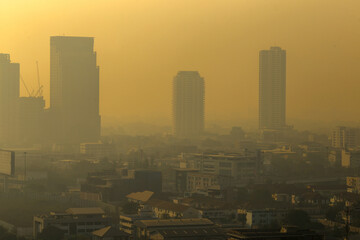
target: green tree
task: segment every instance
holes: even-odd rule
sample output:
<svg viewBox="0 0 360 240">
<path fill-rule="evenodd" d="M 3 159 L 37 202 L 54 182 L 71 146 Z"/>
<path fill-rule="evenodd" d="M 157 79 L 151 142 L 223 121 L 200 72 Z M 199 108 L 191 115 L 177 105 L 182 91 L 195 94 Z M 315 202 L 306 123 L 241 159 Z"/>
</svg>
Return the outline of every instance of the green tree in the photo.
<svg viewBox="0 0 360 240">
<path fill-rule="evenodd" d="M 307 228 L 311 227 L 311 223 L 309 215 L 305 211 L 301 210 L 291 210 L 287 215 L 284 222 L 289 225 L 293 225 L 297 226 L 301 228 Z"/>
<path fill-rule="evenodd" d="M 249 198 L 249 202 L 256 204 L 262 204 L 264 205 L 273 203 L 273 200 L 271 194 L 268 190 L 262 189 L 258 189 L 260 190 L 254 190 L 251 194 L 250 192 Z"/>
<path fill-rule="evenodd" d="M 138 203 L 130 202 L 126 202 L 122 207 L 122 212 L 126 214 L 135 214 L 139 211 L 138 210 L 140 207 Z"/>
<path fill-rule="evenodd" d="M 353 226 L 360 227 L 360 202 L 357 202 L 353 204 L 350 208 L 350 213 L 351 225 Z"/>
<path fill-rule="evenodd" d="M 327 219 L 331 221 L 337 221 L 339 216 L 339 212 L 341 211 L 341 208 L 336 206 L 334 207 L 332 207 L 328 208 L 325 214 L 326 218 Z"/>
</svg>

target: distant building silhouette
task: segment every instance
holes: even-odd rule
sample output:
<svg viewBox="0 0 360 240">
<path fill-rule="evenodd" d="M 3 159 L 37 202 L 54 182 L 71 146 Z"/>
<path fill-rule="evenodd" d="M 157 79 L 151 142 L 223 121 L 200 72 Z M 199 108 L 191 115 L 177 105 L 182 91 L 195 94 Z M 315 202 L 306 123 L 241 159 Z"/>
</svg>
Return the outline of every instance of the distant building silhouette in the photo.
<svg viewBox="0 0 360 240">
<path fill-rule="evenodd" d="M 45 111 L 45 101 L 42 96 L 40 97 L 19 97 L 19 133 L 20 139 L 19 143 L 31 144 L 32 143 L 39 143 L 43 142 L 44 127 L 45 121 L 44 117 Z"/>
<path fill-rule="evenodd" d="M 271 47 L 270 50 L 261 50 L 259 56 L 259 129 L 281 129 L 286 127 L 286 51 L 281 49 L 280 47 Z"/>
<path fill-rule="evenodd" d="M 100 126 L 99 103 L 99 68 L 96 62 L 96 53 L 93 49 L 94 43 L 94 39 L 90 37 L 80 37 L 52 36 L 50 40 L 50 106 L 52 117 L 55 121 L 53 127 L 55 130 L 56 141 L 59 143 L 69 143 L 94 142 L 100 140 Z"/>
<path fill-rule="evenodd" d="M 173 110 L 174 132 L 177 137 L 191 138 L 200 136 L 203 132 L 204 128 L 204 80 L 197 71 L 181 71 L 174 77 L 173 84 Z"/>
<path fill-rule="evenodd" d="M 9 54 L 0 54 L 0 144 L 10 144 L 16 142 L 18 133 L 17 129 L 18 123 L 17 119 L 18 105 L 19 96 L 20 74 L 20 65 L 17 63 L 12 63 Z"/>
</svg>

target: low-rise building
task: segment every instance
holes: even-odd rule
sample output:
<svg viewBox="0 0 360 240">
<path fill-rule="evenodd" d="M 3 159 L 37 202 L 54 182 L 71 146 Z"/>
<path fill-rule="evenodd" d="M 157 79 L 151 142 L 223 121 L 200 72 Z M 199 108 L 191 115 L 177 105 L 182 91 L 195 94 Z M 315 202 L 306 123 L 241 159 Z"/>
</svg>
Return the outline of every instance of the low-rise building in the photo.
<svg viewBox="0 0 360 240">
<path fill-rule="evenodd" d="M 341 166 L 347 168 L 359 168 L 360 166 L 360 151 L 351 151 L 343 149 L 342 151 L 341 160 Z"/>
<path fill-rule="evenodd" d="M 133 203 L 143 204 L 150 200 L 154 194 L 154 192 L 150 191 L 144 191 L 142 192 L 136 192 L 128 194 L 126 197 L 127 198 L 129 202 L 135 202 Z"/>
<path fill-rule="evenodd" d="M 81 143 L 80 146 L 80 153 L 85 155 L 98 158 L 111 157 L 115 155 L 115 148 L 114 144 L 106 144 L 99 142 L 92 142 L 88 143 Z"/>
<path fill-rule="evenodd" d="M 188 175 L 191 173 L 195 173 L 200 171 L 198 169 L 182 168 L 175 168 L 174 170 L 173 168 L 175 179 L 175 188 L 176 192 L 181 193 L 183 193 L 187 191 L 188 179 Z M 183 156 L 183 155 L 184 154 L 180 155 Z"/>
<path fill-rule="evenodd" d="M 360 193 L 360 177 L 348 177 L 346 178 L 347 192 L 356 193 Z"/>
<path fill-rule="evenodd" d="M 172 231 L 197 229 L 202 228 L 211 229 L 215 227 L 214 223 L 208 219 L 192 218 L 194 219 L 178 219 L 156 220 L 140 220 L 135 223 L 136 227 L 136 239 L 153 239 L 154 235 L 158 235 L 159 231 L 172 230 Z"/>
<path fill-rule="evenodd" d="M 221 228 L 217 227 L 212 228 L 204 227 L 200 227 L 198 228 L 193 228 L 175 229 L 177 230 L 171 229 L 159 230 L 154 232 L 149 239 L 152 240 L 206 240 L 226 240 L 227 238 L 226 234 Z"/>
<path fill-rule="evenodd" d="M 179 200 L 175 200 L 177 201 L 184 205 L 189 206 L 199 211 L 201 217 L 209 219 L 215 222 L 220 222 L 235 219 L 237 216 L 237 207 L 232 204 L 220 200 L 207 197 L 196 197 L 192 198 L 186 198 Z"/>
<path fill-rule="evenodd" d="M 219 187 L 219 189 L 230 187 L 232 184 L 232 177 L 228 176 L 223 176 L 214 174 L 193 172 L 194 173 L 189 173 L 187 176 L 187 192 L 207 191 L 211 188 L 215 187 Z"/>
<path fill-rule="evenodd" d="M 330 201 L 330 197 L 326 197 L 321 194 L 317 192 L 308 192 L 301 195 L 298 200 L 299 202 L 297 203 L 300 203 L 305 206 L 319 206 L 319 207 L 328 205 Z"/>
<path fill-rule="evenodd" d="M 89 173 L 85 183 L 81 184 L 81 193 L 98 193 L 101 200 L 105 202 L 118 201 L 122 199 L 127 195 L 133 192 L 142 191 L 151 191 L 155 193 L 162 193 L 162 175 L 160 171 L 152 170 L 132 170 L 130 171 L 123 171 L 127 173 L 119 173 L 115 171 L 105 171 L 101 172 Z M 90 197 L 97 197 L 91 194 Z M 82 196 L 87 196 L 86 194 L 82 194 Z"/>
<path fill-rule="evenodd" d="M 276 160 L 281 159 L 290 161 L 291 160 L 295 160 L 299 158 L 299 153 L 298 153 L 292 149 L 294 148 L 290 145 L 283 145 L 281 147 L 269 150 L 262 150 L 261 152 L 263 160 L 265 165 L 271 165 L 274 159 Z"/>
<path fill-rule="evenodd" d="M 342 154 L 341 150 L 337 149 L 332 149 L 334 150 L 330 150 L 328 156 L 328 160 L 330 164 L 330 165 L 335 166 L 341 166 L 341 160 Z"/>
<path fill-rule="evenodd" d="M 246 151 L 241 154 L 182 154 L 182 160 L 186 162 L 188 168 L 194 169 L 198 169 L 200 172 L 205 173 L 231 177 L 234 181 L 236 183 L 242 184 L 254 179 L 258 176 L 261 168 L 261 160 L 258 154 Z"/>
<path fill-rule="evenodd" d="M 251 228 L 271 225 L 275 223 L 278 224 L 282 222 L 285 219 L 287 212 L 286 210 L 278 209 L 255 209 L 253 210 L 247 210 L 246 213 L 246 225 Z"/>
<path fill-rule="evenodd" d="M 130 235 L 122 231 L 117 228 L 111 226 L 107 226 L 107 227 L 92 232 L 92 240 L 131 240 Z"/>
<path fill-rule="evenodd" d="M 331 143 L 333 148 L 341 148 L 345 149 L 354 148 L 357 146 L 358 142 L 359 129 L 342 126 L 338 126 L 333 129 L 331 137 L 332 142 Z"/>
<path fill-rule="evenodd" d="M 150 207 L 152 210 L 155 217 L 160 219 L 177 218 L 200 218 L 201 216 L 200 212 L 194 208 L 185 205 L 173 203 L 173 202 L 166 201 L 155 199 L 151 199 L 144 204 L 144 207 Z"/>
<path fill-rule="evenodd" d="M 282 193 L 275 193 L 271 195 L 273 196 L 272 197 L 275 201 L 280 202 L 291 202 L 292 196 L 290 194 Z"/>
<path fill-rule="evenodd" d="M 136 236 L 136 231 L 135 222 L 142 220 L 152 220 L 157 219 L 153 216 L 152 212 L 153 211 L 149 212 L 141 210 L 138 214 L 134 214 L 122 215 L 119 216 L 119 222 L 120 230 L 124 231 L 125 233 L 130 234 L 134 239 Z"/>
<path fill-rule="evenodd" d="M 37 239 L 38 235 L 45 229 L 49 227 L 54 227 L 59 229 L 63 231 L 67 235 L 74 235 L 90 233 L 94 231 L 108 226 L 110 222 L 110 218 L 106 216 L 104 211 L 100 208 L 69 208 L 63 213 L 58 213 L 52 212 L 48 215 L 35 216 L 33 220 L 33 230 L 34 238 Z"/>
<path fill-rule="evenodd" d="M 339 204 L 352 204 L 357 202 L 359 197 L 359 195 L 355 193 L 349 192 L 345 192 L 341 193 L 335 194 L 330 198 L 330 206 L 335 206 Z"/>
<path fill-rule="evenodd" d="M 284 227 L 279 231 L 274 230 L 268 229 L 270 230 L 260 229 L 236 229 L 232 230 L 227 233 L 228 236 L 228 240 L 257 240 L 269 239 L 288 240 L 324 240 L 324 234 L 319 234 L 313 231 L 309 230 L 301 230 L 295 227 Z"/>
</svg>

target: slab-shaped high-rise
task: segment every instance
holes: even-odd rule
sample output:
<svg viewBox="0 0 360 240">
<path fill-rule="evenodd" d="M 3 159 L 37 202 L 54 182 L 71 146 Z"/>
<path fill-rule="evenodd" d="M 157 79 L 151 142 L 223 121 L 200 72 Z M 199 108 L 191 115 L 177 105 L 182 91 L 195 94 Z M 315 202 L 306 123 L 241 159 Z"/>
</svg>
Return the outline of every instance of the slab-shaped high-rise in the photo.
<svg viewBox="0 0 360 240">
<path fill-rule="evenodd" d="M 12 63 L 9 54 L 0 54 L 0 144 L 12 144 L 16 142 L 18 133 L 17 129 L 18 123 L 17 118 L 20 81 L 20 65 L 17 63 Z"/>
<path fill-rule="evenodd" d="M 54 133 L 56 141 L 60 143 L 68 143 L 91 142 L 98 141 L 100 137 L 99 93 L 99 68 L 96 62 L 96 53 L 93 49 L 94 45 L 94 39 L 90 37 L 82 37 L 52 36 L 50 40 L 50 107 L 54 123 Z"/>
<path fill-rule="evenodd" d="M 177 75 L 174 77 L 173 84 L 173 110 L 174 132 L 177 137 L 185 138 L 189 138 L 198 137 L 203 133 L 204 129 L 204 80 L 197 71 L 179 71 Z"/>
<path fill-rule="evenodd" d="M 281 49 L 280 47 L 271 47 L 270 50 L 261 50 L 259 54 L 259 129 L 283 129 L 286 125 L 286 51 Z"/>
</svg>

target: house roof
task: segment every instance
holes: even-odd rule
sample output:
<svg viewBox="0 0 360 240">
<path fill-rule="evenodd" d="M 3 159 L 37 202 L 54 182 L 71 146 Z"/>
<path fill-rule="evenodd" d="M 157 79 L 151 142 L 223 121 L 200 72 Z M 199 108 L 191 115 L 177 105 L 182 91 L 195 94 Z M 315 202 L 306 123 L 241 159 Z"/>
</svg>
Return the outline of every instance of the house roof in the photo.
<svg viewBox="0 0 360 240">
<path fill-rule="evenodd" d="M 126 196 L 126 198 L 133 200 L 144 202 L 146 202 L 153 196 L 154 192 L 150 191 L 144 191 L 142 192 L 137 192 L 131 193 Z"/>
<path fill-rule="evenodd" d="M 128 236 L 130 235 L 118 229 L 111 226 L 107 226 L 107 227 L 97 230 L 91 233 L 96 236 L 105 238 L 112 237 L 124 236 Z"/>
<path fill-rule="evenodd" d="M 66 210 L 66 213 L 76 215 L 82 215 L 95 214 L 99 215 L 100 214 L 105 214 L 105 212 L 100 208 L 70 208 Z"/>
</svg>

